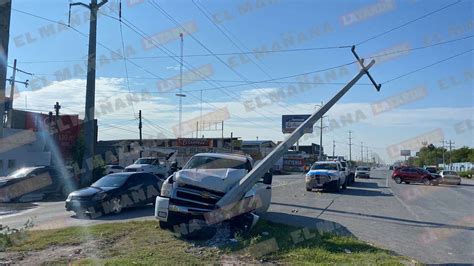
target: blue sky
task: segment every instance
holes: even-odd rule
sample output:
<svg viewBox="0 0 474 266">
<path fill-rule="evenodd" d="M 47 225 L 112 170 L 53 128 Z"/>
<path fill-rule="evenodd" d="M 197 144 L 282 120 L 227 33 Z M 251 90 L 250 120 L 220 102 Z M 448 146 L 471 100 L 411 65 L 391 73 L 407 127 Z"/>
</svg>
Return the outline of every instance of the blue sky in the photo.
<svg viewBox="0 0 474 266">
<path fill-rule="evenodd" d="M 473 146 L 473 51 L 383 85 L 381 92 L 376 92 L 372 86 L 357 85 L 327 114 L 340 125 L 324 135 L 325 150 L 331 152 L 332 140 L 336 140 L 336 153 L 347 155 L 347 130 L 354 131 L 354 142 L 371 146 L 371 150 L 387 161 L 398 159 L 387 155 L 387 147 L 439 128 L 443 130 L 443 138 L 455 140 L 458 145 Z M 353 45 L 456 1 L 214 1 L 195 1 L 216 19 L 216 23 L 231 32 L 235 42 L 244 44 L 243 51 L 279 45 L 279 49 L 293 49 Z M 231 119 L 226 122 L 225 133 L 241 136 L 245 139 L 266 139 L 281 140 L 281 114 L 304 113 L 314 110 L 313 106 L 332 97 L 342 85 L 336 84 L 319 85 L 304 92 L 286 97 L 281 102 L 258 108 L 256 112 L 246 112 L 242 101 L 265 97 L 265 92 L 286 91 L 288 83 L 262 83 L 230 88 L 225 91 L 205 89 L 217 86 L 244 83 L 242 77 L 254 81 L 293 75 L 341 65 L 354 60 L 349 48 L 266 54 L 261 61 L 250 55 L 259 67 L 252 63 L 242 63 L 237 55 L 218 56 L 224 63 L 237 65 L 233 71 L 213 56 L 197 57 L 185 57 L 186 67 L 211 64 L 214 72 L 210 78 L 220 83 L 199 81 L 185 86 L 184 90 L 203 90 L 203 113 L 213 112 L 214 108 L 228 106 Z M 64 112 L 73 113 L 82 111 L 85 79 L 85 67 L 81 61 L 70 61 L 86 59 L 88 39 L 70 29 L 58 32 L 58 25 L 18 12 L 23 11 L 53 20 L 67 23 L 68 1 L 50 0 L 41 1 L 14 0 L 11 22 L 9 56 L 9 64 L 18 59 L 20 68 L 53 82 L 57 71 L 66 68 L 80 70 L 69 80 L 33 86 L 35 90 L 21 88 L 15 107 L 32 109 L 48 112 L 56 100 L 62 103 Z M 156 48 L 145 50 L 142 45 L 142 37 L 123 24 L 124 44 L 134 50 L 132 57 L 162 56 L 158 58 L 132 59 L 128 62 L 130 91 L 148 90 L 154 96 L 99 118 L 99 125 L 121 127 L 99 132 L 99 139 L 135 138 L 136 124 L 133 113 L 140 109 L 153 124 L 144 128 L 152 136 L 156 136 L 156 126 L 165 128 L 164 134 L 171 137 L 172 128 L 178 120 L 176 92 L 158 93 L 156 75 L 165 79 L 179 74 L 178 63 Z M 465 0 L 427 17 L 357 46 L 358 54 L 365 57 L 393 49 L 413 48 L 470 36 L 474 34 L 473 2 Z M 473 48 L 474 37 L 455 42 L 408 52 L 376 65 L 370 70 L 377 82 L 383 82 Z M 196 28 L 192 35 L 214 53 L 240 52 L 200 11 L 191 1 L 154 1 L 179 23 L 191 22 Z M 123 17 L 149 36 L 177 27 L 147 0 L 130 7 L 124 0 Z M 97 104 L 118 97 L 126 97 L 128 91 L 123 59 L 97 68 Z M 426 87 L 427 96 L 374 116 L 370 107 L 372 103 L 419 86 Z M 121 51 L 120 25 L 118 20 L 102 15 L 98 22 L 98 41 L 109 49 Z M 200 91 L 189 93 L 183 102 L 184 120 L 200 117 Z M 189 36 L 184 37 L 184 55 L 209 54 L 207 50 Z M 354 64 L 334 79 L 325 81 L 326 73 L 317 73 L 323 81 L 345 83 L 359 71 Z M 88 11 L 81 7 L 74 7 L 72 13 L 81 17 L 77 30 L 87 34 L 89 27 L 84 15 Z M 361 120 L 341 127 L 341 116 L 349 113 L 355 116 L 359 109 L 363 115 Z M 376 10 L 375 15 L 362 18 L 357 22 L 344 26 L 342 21 L 350 22 L 350 14 L 368 14 L 366 10 Z M 117 19 L 118 14 L 109 9 L 117 5 L 117 0 L 111 0 L 100 11 Z M 165 48 L 177 55 L 179 51 L 179 40 L 174 40 L 163 44 Z M 471 130 L 456 131 L 455 124 L 470 120 Z M 41 37 L 41 32 L 49 25 L 55 25 L 54 35 Z M 111 59 L 111 53 L 98 44 L 97 54 Z M 282 36 L 293 36 L 293 43 L 284 48 Z M 319 142 L 319 137 L 310 135 L 303 143 Z M 316 38 L 309 35 L 310 29 L 319 29 L 320 33 Z M 219 136 L 220 132 L 205 132 L 205 136 Z M 358 83 L 366 85 L 369 81 L 365 76 Z M 295 82 L 299 79 L 291 78 L 278 81 Z M 32 77 L 18 75 L 23 79 Z M 355 155 L 360 153 L 355 146 Z M 252 7 L 243 12 L 245 6 Z M 23 96 L 27 96 L 27 107 Z"/>
</svg>

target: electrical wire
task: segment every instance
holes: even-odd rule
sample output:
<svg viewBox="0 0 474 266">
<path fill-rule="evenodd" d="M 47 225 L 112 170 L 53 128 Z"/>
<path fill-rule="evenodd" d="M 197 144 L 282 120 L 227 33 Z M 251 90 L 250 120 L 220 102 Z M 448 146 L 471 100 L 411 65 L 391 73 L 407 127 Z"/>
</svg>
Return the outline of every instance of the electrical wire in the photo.
<svg viewBox="0 0 474 266">
<path fill-rule="evenodd" d="M 375 35 L 357 43 L 356 46 L 366 43 L 382 36 L 399 29 L 420 20 L 437 13 L 442 11 L 461 2 L 461 0 L 458 0 L 457 2 L 451 3 L 440 8 L 423 15 L 409 21 L 397 26 L 383 32 Z"/>
<path fill-rule="evenodd" d="M 401 75 L 381 83 L 382 84 L 386 84 L 394 81 L 407 76 L 423 70 L 434 66 L 444 62 L 460 56 L 468 53 L 473 51 L 474 49 L 470 49 L 468 50 L 449 57 L 430 64 L 420 68 L 413 70 Z"/>
</svg>

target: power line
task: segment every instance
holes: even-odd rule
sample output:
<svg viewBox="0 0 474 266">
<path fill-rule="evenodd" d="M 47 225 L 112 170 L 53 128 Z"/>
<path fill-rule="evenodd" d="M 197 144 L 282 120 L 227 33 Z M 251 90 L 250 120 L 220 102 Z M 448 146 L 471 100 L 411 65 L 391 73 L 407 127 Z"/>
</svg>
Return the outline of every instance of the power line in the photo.
<svg viewBox="0 0 474 266">
<path fill-rule="evenodd" d="M 123 56 L 124 68 L 126 76 L 126 83 L 129 93 L 131 93 L 129 79 L 128 69 L 126 56 L 125 49 L 124 39 L 123 34 L 122 23 L 119 23 L 120 33 L 122 49 Z M 120 1 L 119 7 L 120 11 L 119 14 L 119 18 L 121 21 L 121 16 L 122 12 L 121 7 L 122 9 L 122 2 Z M 132 110 L 135 117 L 136 117 L 136 114 L 133 101 L 131 101 Z"/>
<path fill-rule="evenodd" d="M 474 49 L 471 49 L 458 54 L 457 54 L 441 60 L 428 65 L 409 72 L 391 79 L 384 82 L 381 84 L 385 84 L 396 80 L 404 77 L 415 73 L 425 69 L 431 67 L 449 60 L 454 58 L 465 54 L 473 51 Z"/>
<path fill-rule="evenodd" d="M 429 16 L 444 10 L 461 2 L 460 0 L 459 0 L 455 2 L 444 6 L 440 8 L 423 15 L 407 22 L 390 29 L 366 39 L 356 44 L 356 46 L 358 46 L 365 43 L 380 37 L 391 32 L 406 26 L 410 24 L 425 18 Z"/>
</svg>

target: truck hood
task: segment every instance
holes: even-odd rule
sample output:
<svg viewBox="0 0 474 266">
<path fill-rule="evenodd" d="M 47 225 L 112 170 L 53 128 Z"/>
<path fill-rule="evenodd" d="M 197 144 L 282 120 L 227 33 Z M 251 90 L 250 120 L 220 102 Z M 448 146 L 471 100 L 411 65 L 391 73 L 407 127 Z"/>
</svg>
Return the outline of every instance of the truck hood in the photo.
<svg viewBox="0 0 474 266">
<path fill-rule="evenodd" d="M 203 188 L 219 192 L 225 193 L 236 184 L 247 174 L 247 170 L 243 169 L 233 169 L 230 168 L 226 169 L 187 169 L 181 170 L 175 174 L 175 181 L 179 184 L 185 184 Z"/>
<path fill-rule="evenodd" d="M 148 167 L 151 167 L 151 165 L 147 164 L 132 164 L 124 168 L 129 169 L 136 169 Z"/>
<path fill-rule="evenodd" d="M 308 173 L 308 175 L 324 175 L 333 176 L 337 175 L 338 172 L 334 170 L 310 170 Z"/>
</svg>

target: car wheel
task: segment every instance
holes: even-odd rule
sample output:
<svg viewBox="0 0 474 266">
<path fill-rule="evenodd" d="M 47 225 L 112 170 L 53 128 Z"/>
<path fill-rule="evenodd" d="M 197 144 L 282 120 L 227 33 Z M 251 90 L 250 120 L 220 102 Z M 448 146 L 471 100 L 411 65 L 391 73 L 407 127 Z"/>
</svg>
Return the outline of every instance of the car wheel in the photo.
<svg viewBox="0 0 474 266">
<path fill-rule="evenodd" d="M 111 200 L 112 205 L 111 209 L 113 213 L 117 214 L 121 212 L 123 208 L 121 202 L 122 201 L 118 198 L 115 198 Z"/>
<path fill-rule="evenodd" d="M 347 180 L 343 183 L 342 188 L 343 189 L 347 189 L 347 184 L 348 180 L 346 179 Z"/>
<path fill-rule="evenodd" d="M 306 191 L 309 191 L 307 192 L 312 191 L 312 189 L 307 187 L 306 186 Z"/>
<path fill-rule="evenodd" d="M 431 183 L 429 179 L 427 178 L 423 178 L 422 181 L 424 185 L 430 185 Z"/>
<path fill-rule="evenodd" d="M 397 184 L 401 184 L 402 182 L 402 181 L 401 177 L 397 176 L 395 176 L 394 179 Z"/>
<path fill-rule="evenodd" d="M 410 182 L 405 181 L 405 184 L 410 184 Z"/>
</svg>

